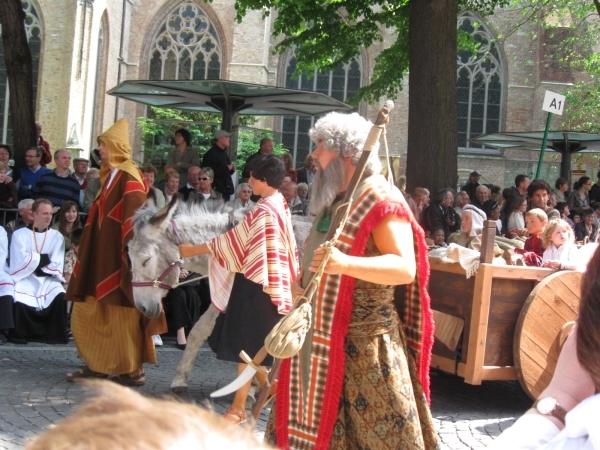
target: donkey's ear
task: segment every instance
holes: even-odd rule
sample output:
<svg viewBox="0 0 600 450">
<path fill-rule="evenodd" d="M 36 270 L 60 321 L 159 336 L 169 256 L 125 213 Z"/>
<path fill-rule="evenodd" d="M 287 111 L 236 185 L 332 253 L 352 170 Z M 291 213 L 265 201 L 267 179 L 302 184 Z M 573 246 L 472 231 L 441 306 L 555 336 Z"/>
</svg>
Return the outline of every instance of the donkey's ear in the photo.
<svg viewBox="0 0 600 450">
<path fill-rule="evenodd" d="M 156 207 L 157 205 L 157 199 L 155 193 L 153 189 L 150 189 L 147 195 L 147 198 L 144 206 L 147 207 Z"/>
<path fill-rule="evenodd" d="M 177 193 L 175 193 L 172 198 L 168 205 L 167 205 L 151 217 L 149 221 L 149 224 L 162 230 L 166 229 L 177 208 L 179 197 Z"/>
</svg>

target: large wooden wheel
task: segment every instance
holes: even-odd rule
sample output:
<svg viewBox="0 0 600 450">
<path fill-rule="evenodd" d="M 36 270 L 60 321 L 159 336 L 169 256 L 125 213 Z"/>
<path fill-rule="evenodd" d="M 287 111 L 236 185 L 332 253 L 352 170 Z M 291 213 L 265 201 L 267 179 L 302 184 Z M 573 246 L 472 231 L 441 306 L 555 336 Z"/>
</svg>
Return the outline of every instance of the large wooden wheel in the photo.
<svg viewBox="0 0 600 450">
<path fill-rule="evenodd" d="M 569 331 L 577 317 L 579 309 L 580 288 L 583 274 L 579 272 L 567 271 L 561 271 L 544 278 L 530 293 L 521 310 L 515 332 L 513 354 L 516 371 L 521 385 L 530 397 L 537 399 L 539 395 L 548 385 L 553 375 L 560 350 Z"/>
</svg>

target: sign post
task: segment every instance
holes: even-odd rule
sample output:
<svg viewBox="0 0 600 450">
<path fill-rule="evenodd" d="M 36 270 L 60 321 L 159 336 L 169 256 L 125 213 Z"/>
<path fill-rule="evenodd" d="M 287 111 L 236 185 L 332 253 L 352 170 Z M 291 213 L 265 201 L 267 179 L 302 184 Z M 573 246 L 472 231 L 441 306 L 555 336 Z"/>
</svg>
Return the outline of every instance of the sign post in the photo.
<svg viewBox="0 0 600 450">
<path fill-rule="evenodd" d="M 548 135 L 551 121 L 553 114 L 563 115 L 565 101 L 565 96 L 546 90 L 545 96 L 542 110 L 548 112 L 545 130 L 536 173 L 536 179 L 539 179 L 541 171 Z"/>
</svg>

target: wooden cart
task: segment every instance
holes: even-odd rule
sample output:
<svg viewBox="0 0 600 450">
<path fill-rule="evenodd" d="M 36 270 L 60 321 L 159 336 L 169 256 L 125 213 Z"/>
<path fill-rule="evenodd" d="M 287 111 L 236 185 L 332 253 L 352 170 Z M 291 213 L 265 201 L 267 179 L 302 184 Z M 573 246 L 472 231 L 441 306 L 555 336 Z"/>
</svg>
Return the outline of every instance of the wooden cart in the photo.
<svg viewBox="0 0 600 450">
<path fill-rule="evenodd" d="M 431 270 L 429 290 L 436 321 L 436 333 L 431 366 L 462 377 L 466 383 L 478 385 L 484 380 L 519 380 L 527 393 L 534 399 L 547 386 L 553 374 L 560 349 L 578 313 L 581 273 L 530 267 L 492 265 L 495 221 L 486 221 L 482 238 L 481 261 L 477 274 L 467 280 L 465 271 L 458 263 L 448 264 L 437 258 L 430 258 Z"/>
</svg>

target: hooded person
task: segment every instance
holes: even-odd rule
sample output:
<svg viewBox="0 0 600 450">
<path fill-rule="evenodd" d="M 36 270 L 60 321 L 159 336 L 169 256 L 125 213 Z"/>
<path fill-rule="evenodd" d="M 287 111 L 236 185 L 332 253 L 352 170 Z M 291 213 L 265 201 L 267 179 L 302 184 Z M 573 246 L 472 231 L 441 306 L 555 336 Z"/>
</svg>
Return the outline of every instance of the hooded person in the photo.
<svg viewBox="0 0 600 450">
<path fill-rule="evenodd" d="M 488 220 L 485 212 L 473 205 L 469 204 L 464 207 L 461 217 L 461 231 L 451 234 L 448 239 L 448 244 L 452 243 L 478 251 L 481 249 L 481 235 L 484 225 L 484 221 Z M 494 243 L 494 255 L 498 257 L 502 252 L 498 245 Z"/>
<path fill-rule="evenodd" d="M 116 375 L 112 380 L 124 385 L 139 386 L 144 384 L 145 378 L 142 364 L 148 362 L 153 364 L 157 362 L 152 335 L 166 331 L 164 313 L 157 319 L 146 321 L 135 307 L 131 282 L 132 278 L 126 246 L 133 235 L 132 221 L 134 213 L 145 203 L 148 189 L 142 174 L 132 160 L 128 136 L 128 122 L 121 118 L 98 138 L 98 148 L 102 163 L 100 171 L 101 188 L 93 204 L 81 238 L 77 259 L 67 292 L 67 298 L 75 302 L 71 320 L 71 327 L 79 355 L 85 360 L 86 366 L 79 371 L 67 374 L 67 378 L 72 381 L 79 378 L 106 378 L 110 375 Z"/>
</svg>

